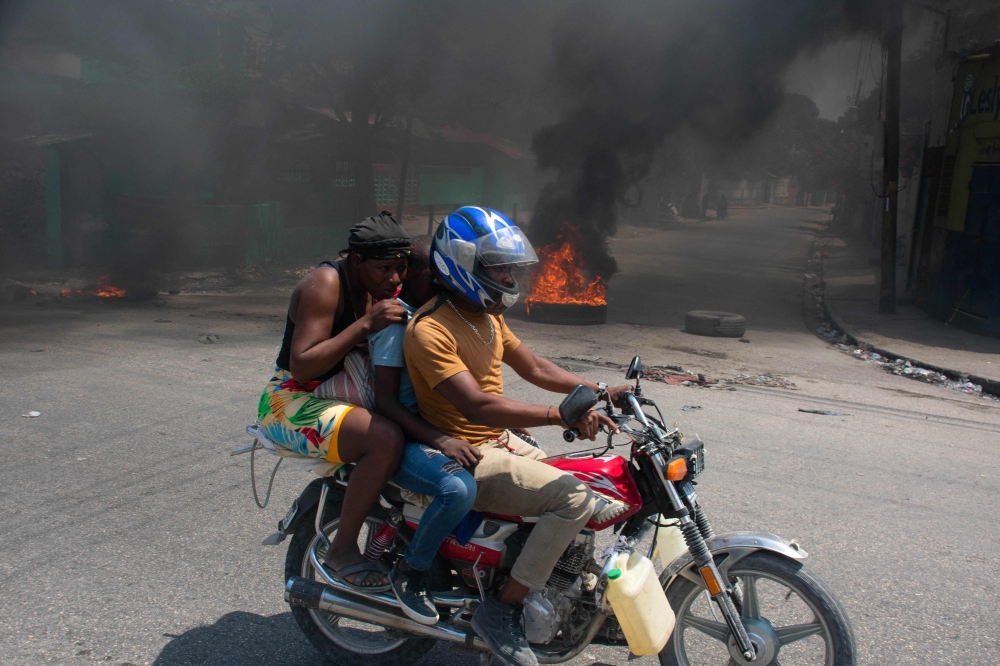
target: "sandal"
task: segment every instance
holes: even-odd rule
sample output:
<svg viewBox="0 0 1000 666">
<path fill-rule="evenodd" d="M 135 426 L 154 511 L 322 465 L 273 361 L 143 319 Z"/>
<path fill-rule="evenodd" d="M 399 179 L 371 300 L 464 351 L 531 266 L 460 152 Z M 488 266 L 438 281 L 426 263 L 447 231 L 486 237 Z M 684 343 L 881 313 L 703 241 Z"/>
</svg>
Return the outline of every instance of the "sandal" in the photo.
<svg viewBox="0 0 1000 666">
<path fill-rule="evenodd" d="M 379 593 L 391 590 L 391 584 L 365 586 L 350 582 L 345 578 L 356 574 L 367 573 L 359 582 L 364 582 L 370 573 L 378 573 L 383 575 L 388 582 L 388 570 L 380 561 L 366 561 L 346 566 L 338 570 L 333 569 L 330 565 L 325 562 L 321 563 L 325 573 L 339 582 L 350 587 L 354 591 L 361 594 Z"/>
</svg>

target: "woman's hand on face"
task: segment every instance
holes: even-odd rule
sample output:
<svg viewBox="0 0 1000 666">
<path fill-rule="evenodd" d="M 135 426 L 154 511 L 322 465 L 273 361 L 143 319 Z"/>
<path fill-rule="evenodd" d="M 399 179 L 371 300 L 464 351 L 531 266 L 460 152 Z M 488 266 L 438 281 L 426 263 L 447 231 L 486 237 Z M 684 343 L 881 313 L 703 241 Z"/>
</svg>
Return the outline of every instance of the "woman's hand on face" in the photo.
<svg viewBox="0 0 1000 666">
<path fill-rule="evenodd" d="M 438 446 L 443 454 L 459 463 L 467 468 L 474 467 L 479 461 L 483 455 L 478 448 L 463 440 L 452 438 L 448 438 Z"/>
<path fill-rule="evenodd" d="M 369 333 L 379 332 L 391 324 L 400 323 L 404 324 L 408 321 L 409 313 L 397 299 L 388 299 L 377 302 L 363 317 L 368 320 L 369 326 Z"/>
</svg>

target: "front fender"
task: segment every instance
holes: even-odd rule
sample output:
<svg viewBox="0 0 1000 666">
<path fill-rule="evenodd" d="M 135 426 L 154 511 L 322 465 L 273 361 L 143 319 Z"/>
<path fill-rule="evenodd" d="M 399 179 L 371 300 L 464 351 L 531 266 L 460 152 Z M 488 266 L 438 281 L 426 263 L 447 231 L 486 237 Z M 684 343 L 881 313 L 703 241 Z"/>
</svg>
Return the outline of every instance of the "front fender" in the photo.
<svg viewBox="0 0 1000 666">
<path fill-rule="evenodd" d="M 757 551 L 766 550 L 794 560 L 804 560 L 808 555 L 797 543 L 773 534 L 761 532 L 732 532 L 727 534 L 717 535 L 705 541 L 706 545 L 712 554 L 717 567 L 723 576 L 727 576 L 729 568 L 742 559 Z M 693 558 L 689 552 L 685 552 L 670 563 L 661 574 L 660 579 L 661 584 L 665 590 L 676 576 L 683 576 L 704 587 L 704 582 L 700 575 L 693 569 Z"/>
</svg>

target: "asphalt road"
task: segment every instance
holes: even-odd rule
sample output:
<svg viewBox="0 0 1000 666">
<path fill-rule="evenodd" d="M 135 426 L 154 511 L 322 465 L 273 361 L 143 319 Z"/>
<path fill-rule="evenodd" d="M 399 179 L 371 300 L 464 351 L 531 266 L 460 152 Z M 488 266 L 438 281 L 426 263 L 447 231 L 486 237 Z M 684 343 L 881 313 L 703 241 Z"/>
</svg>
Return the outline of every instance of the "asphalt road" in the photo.
<svg viewBox="0 0 1000 666">
<path fill-rule="evenodd" d="M 0 664 L 314 665 L 319 657 L 300 634 L 281 598 L 284 548 L 260 546 L 310 476 L 290 468 L 279 471 L 271 507 L 258 511 L 251 499 L 247 458 L 228 458 L 229 450 L 242 443 L 280 338 L 287 291 L 263 286 L 247 293 L 165 295 L 148 304 L 75 301 L 60 305 L 0 303 Z M 623 271 L 611 283 L 609 325 L 561 329 L 512 318 L 511 326 L 532 349 L 549 356 L 584 356 L 621 363 L 640 352 L 647 363 L 673 363 L 718 378 L 773 372 L 794 382 L 798 390 L 738 386 L 734 392 L 646 383 L 646 390 L 686 432 L 697 432 L 708 444 L 708 469 L 698 490 L 718 531 L 759 528 L 797 539 L 810 554 L 808 563 L 839 595 L 853 621 L 863 664 L 993 664 L 1000 660 L 998 609 L 997 458 L 1000 406 L 883 372 L 835 350 L 810 333 L 802 317 L 802 269 L 819 212 L 800 209 L 734 209 L 730 220 L 662 230 L 626 226 L 613 246 Z M 686 309 L 729 309 L 749 316 L 748 343 L 690 336 L 680 331 Z M 592 646 L 573 664 L 626 664 L 626 651 Z M 479 660 L 438 647 L 419 663 L 473 666 Z M 527 401 L 558 401 L 511 376 L 506 389 Z M 575 367 L 594 379 L 619 380 L 617 371 L 576 360 Z M 550 452 L 568 451 L 553 428 L 535 432 Z M 799 408 L 836 410 L 846 417 L 799 413 Z M 219 336 L 215 345 L 198 341 L 205 333 Z"/>
</svg>

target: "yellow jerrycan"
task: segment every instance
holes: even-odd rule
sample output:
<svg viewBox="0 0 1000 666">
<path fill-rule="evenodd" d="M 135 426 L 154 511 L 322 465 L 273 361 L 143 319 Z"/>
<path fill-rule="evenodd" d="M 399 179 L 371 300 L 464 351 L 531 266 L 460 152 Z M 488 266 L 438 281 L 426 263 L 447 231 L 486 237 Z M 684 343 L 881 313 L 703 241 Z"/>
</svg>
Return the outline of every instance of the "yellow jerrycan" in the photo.
<svg viewBox="0 0 1000 666">
<path fill-rule="evenodd" d="M 656 655 L 664 648 L 674 627 L 675 616 L 657 577 L 653 562 L 639 553 L 621 553 L 615 567 L 608 572 L 607 598 L 622 629 L 632 653 L 638 656 Z"/>
<path fill-rule="evenodd" d="M 683 534 L 678 526 L 669 524 L 666 526 L 662 526 L 657 529 L 656 536 L 656 550 L 653 557 L 654 561 L 658 553 L 663 569 L 667 568 L 672 561 L 681 555 L 687 552 L 688 550 Z"/>
</svg>

